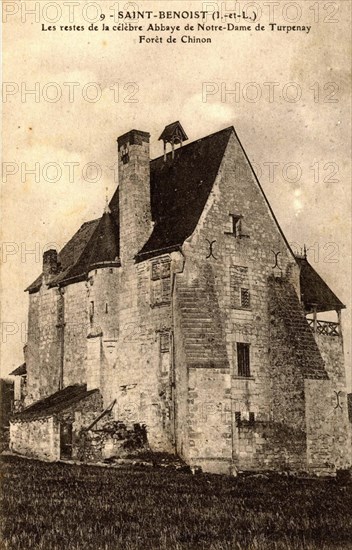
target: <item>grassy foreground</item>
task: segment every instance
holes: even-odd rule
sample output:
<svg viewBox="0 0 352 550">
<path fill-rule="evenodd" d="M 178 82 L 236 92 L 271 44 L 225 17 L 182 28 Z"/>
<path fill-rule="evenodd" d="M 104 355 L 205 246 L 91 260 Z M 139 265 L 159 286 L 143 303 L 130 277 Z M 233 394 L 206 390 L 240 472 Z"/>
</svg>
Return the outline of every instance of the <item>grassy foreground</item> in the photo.
<svg viewBox="0 0 352 550">
<path fill-rule="evenodd" d="M 335 479 L 319 479 L 313 480 L 291 479 L 277 476 L 263 477 L 230 478 L 212 475 L 193 475 L 166 469 L 141 467 L 117 469 L 77 465 L 51 464 L 7 456 L 2 458 L 2 479 L 1 483 L 2 549 L 21 550 L 116 550 L 141 549 L 145 550 L 210 549 L 218 550 L 315 549 L 331 549 L 352 548 L 352 485 L 340 485 Z"/>
</svg>

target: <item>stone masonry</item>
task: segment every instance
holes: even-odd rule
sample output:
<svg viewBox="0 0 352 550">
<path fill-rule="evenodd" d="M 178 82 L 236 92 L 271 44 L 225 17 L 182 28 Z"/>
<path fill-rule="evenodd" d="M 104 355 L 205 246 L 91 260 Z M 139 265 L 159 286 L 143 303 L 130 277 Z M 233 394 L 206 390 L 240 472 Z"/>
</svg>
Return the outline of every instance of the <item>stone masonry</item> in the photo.
<svg viewBox="0 0 352 550">
<path fill-rule="evenodd" d="M 100 219 L 85 223 L 59 254 L 50 250 L 43 259 L 43 274 L 28 288 L 30 297 L 28 341 L 26 349 L 27 381 L 25 408 L 73 385 L 84 385 L 87 392 L 98 390 L 100 400 L 87 398 L 84 413 L 79 402 L 67 408 L 80 457 L 90 456 L 89 448 L 104 448 L 106 437 L 87 432 L 82 440 L 81 429 L 107 410 L 107 421 L 133 435 L 134 426 L 145 426 L 148 446 L 153 450 L 178 454 L 190 465 L 212 472 L 232 474 L 246 470 L 306 470 L 321 474 L 350 467 L 352 460 L 341 325 L 320 324 L 327 334 L 319 334 L 316 313 L 345 307 L 325 284 L 310 282 L 311 288 L 303 288 L 301 265 L 288 245 L 233 127 L 174 150 L 174 145 L 187 137 L 178 122 L 166 127 L 166 143 L 173 143 L 173 151 L 151 162 L 149 156 L 149 133 L 133 130 L 118 138 L 119 187 Z M 55 416 L 22 420 L 26 408 L 11 421 L 11 444 L 14 451 L 54 459 L 60 457 L 58 433 L 61 417 Z M 319 307 L 303 299 L 313 292 L 319 293 Z M 167 134 L 176 131 L 177 141 Z"/>
</svg>

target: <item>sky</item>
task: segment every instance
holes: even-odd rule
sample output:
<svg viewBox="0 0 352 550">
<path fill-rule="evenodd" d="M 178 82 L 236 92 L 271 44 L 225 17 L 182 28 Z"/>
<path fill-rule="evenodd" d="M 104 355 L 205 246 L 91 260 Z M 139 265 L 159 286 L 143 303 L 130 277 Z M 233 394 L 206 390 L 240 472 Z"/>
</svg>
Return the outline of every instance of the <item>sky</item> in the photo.
<svg viewBox="0 0 352 550">
<path fill-rule="evenodd" d="M 5 165 L 2 187 L 2 257 L 1 276 L 2 302 L 1 375 L 5 376 L 23 361 L 28 297 L 23 291 L 41 272 L 42 252 L 53 245 L 60 249 L 83 223 L 103 214 L 106 192 L 110 199 L 116 188 L 117 137 L 132 128 L 150 132 L 152 157 L 160 156 L 163 149 L 158 137 L 166 124 L 179 119 L 191 141 L 231 125 L 235 128 L 287 238 L 297 252 L 306 244 L 310 262 L 348 308 L 343 313 L 346 358 L 350 385 L 351 227 L 351 179 L 350 166 L 351 108 L 349 92 L 350 26 L 350 2 L 334 2 L 336 13 L 316 9 L 314 1 L 296 2 L 302 12 L 297 22 L 286 22 L 295 16 L 288 2 L 281 2 L 274 20 L 285 25 L 311 26 L 310 31 L 254 31 L 246 32 L 176 33 L 178 43 L 165 43 L 168 33 L 149 32 L 148 36 L 164 36 L 164 43 L 140 44 L 137 33 L 110 31 L 42 31 L 51 25 L 48 3 L 42 0 L 39 15 L 34 16 L 8 11 L 3 27 L 3 77 L 6 92 L 3 98 L 3 161 Z M 199 9 L 222 10 L 245 6 L 242 2 L 161 1 L 140 1 L 137 9 L 194 11 Z M 78 2 L 72 24 L 88 26 L 93 13 L 85 1 Z M 212 44 L 182 44 L 178 39 L 183 35 L 211 37 Z M 269 2 L 260 19 L 267 26 L 269 22 Z M 95 2 L 107 14 L 113 2 Z M 56 25 L 69 24 L 66 10 Z M 174 20 L 167 21 L 156 19 L 156 23 L 181 24 Z M 34 2 L 24 2 L 28 10 Z M 131 9 L 121 2 L 121 10 Z"/>
</svg>

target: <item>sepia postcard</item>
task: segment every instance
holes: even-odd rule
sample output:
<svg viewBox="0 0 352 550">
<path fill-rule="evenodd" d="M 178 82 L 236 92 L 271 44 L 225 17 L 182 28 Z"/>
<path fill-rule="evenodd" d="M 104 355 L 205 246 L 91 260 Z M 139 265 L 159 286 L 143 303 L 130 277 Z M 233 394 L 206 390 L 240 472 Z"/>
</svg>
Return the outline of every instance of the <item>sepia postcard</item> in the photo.
<svg viewBox="0 0 352 550">
<path fill-rule="evenodd" d="M 12 550 L 351 550 L 352 537 L 351 192 L 351 0 L 137 0 L 2 0 L 2 94 L 0 466 L 1 548 Z"/>
</svg>

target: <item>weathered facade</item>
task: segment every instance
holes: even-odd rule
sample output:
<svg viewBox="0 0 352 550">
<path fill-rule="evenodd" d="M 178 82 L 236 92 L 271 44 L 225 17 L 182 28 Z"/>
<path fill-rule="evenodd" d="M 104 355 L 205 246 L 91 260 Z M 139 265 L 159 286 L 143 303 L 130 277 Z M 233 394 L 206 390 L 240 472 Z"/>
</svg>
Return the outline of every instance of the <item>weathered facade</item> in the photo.
<svg viewBox="0 0 352 550">
<path fill-rule="evenodd" d="M 30 297 L 28 339 L 25 354 L 27 373 L 25 409 L 13 417 L 11 427 L 13 450 L 56 459 L 60 457 L 57 434 L 64 416 L 71 426 L 73 450 L 76 433 L 94 430 L 95 419 L 119 422 L 126 426 L 145 426 L 150 449 L 179 454 L 186 462 L 207 471 L 233 473 L 244 470 L 286 469 L 322 472 L 351 466 L 351 433 L 348 415 L 341 318 L 343 305 L 304 257 L 295 257 L 280 228 L 233 127 L 175 149 L 187 136 L 178 122 L 166 127 L 160 138 L 164 141 L 164 156 L 149 161 L 149 133 L 133 130 L 118 138 L 119 186 L 101 218 L 84 224 L 58 255 L 53 249 L 44 254 L 42 275 L 27 289 Z M 82 396 L 65 408 L 64 392 L 73 392 Z M 323 312 L 336 310 L 337 322 L 321 320 Z M 54 394 L 65 409 L 58 411 L 47 400 Z"/>
</svg>

